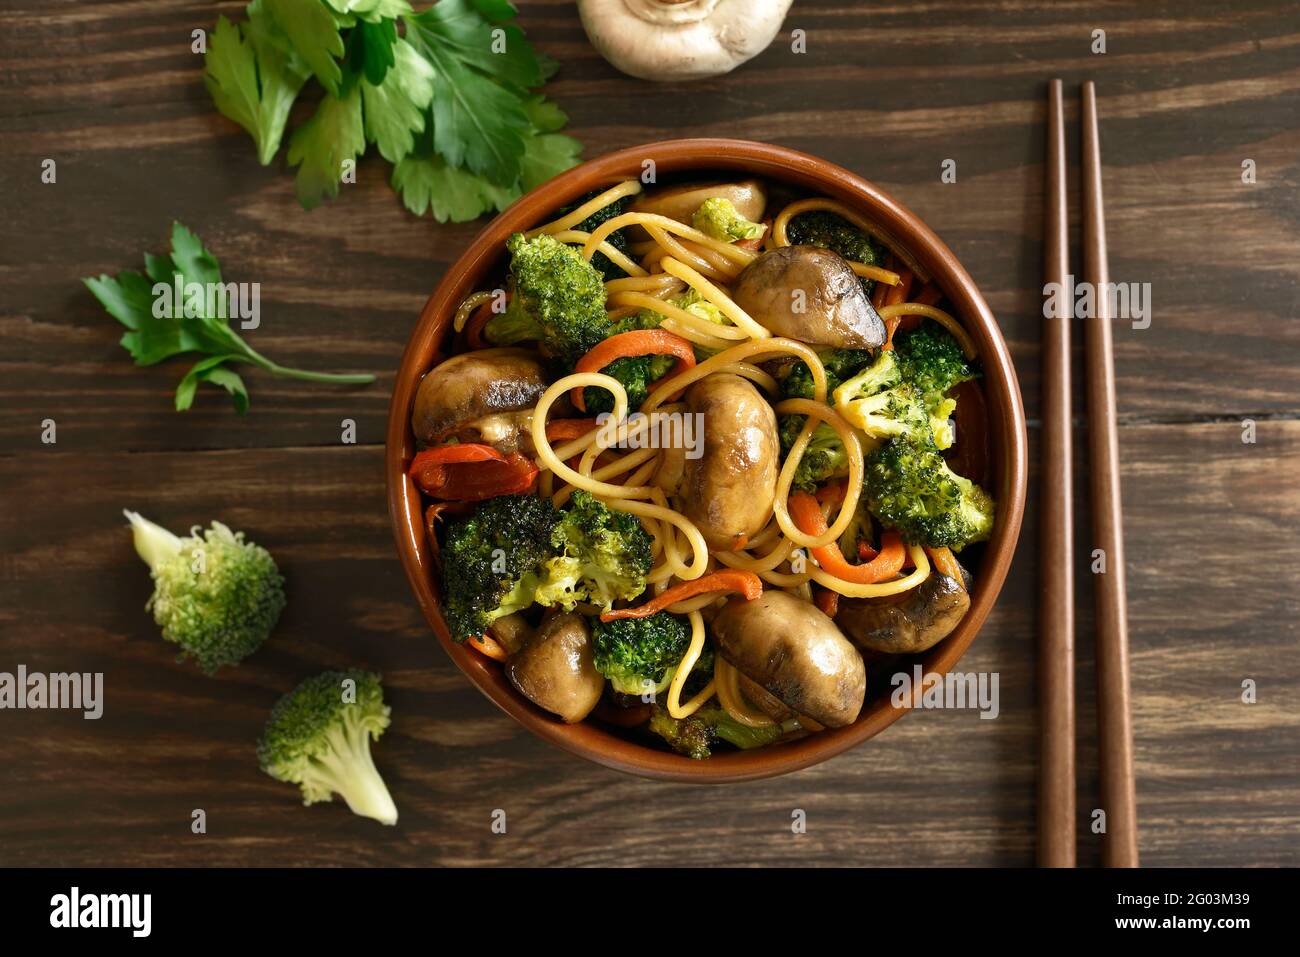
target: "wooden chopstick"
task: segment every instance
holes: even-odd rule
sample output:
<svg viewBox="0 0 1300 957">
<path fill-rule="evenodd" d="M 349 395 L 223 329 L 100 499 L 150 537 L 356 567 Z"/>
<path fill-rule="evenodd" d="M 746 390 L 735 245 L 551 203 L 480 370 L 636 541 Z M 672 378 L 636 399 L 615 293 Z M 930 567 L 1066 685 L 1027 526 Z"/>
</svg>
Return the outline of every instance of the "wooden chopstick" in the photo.
<svg viewBox="0 0 1300 957">
<path fill-rule="evenodd" d="M 1102 193 L 1100 148 L 1094 83 L 1085 82 L 1082 89 L 1083 172 L 1082 177 L 1084 279 L 1093 285 L 1095 307 L 1094 317 L 1085 320 L 1086 386 L 1088 413 L 1093 549 L 1100 549 L 1104 567 L 1094 578 L 1100 788 L 1106 828 L 1103 840 L 1103 865 L 1114 867 L 1138 866 L 1135 786 L 1133 768 L 1128 645 L 1119 464 L 1108 265 Z"/>
<path fill-rule="evenodd" d="M 1049 84 L 1044 249 L 1044 283 L 1058 283 L 1063 293 L 1052 300 L 1059 305 L 1068 301 L 1070 305 L 1044 317 L 1042 330 L 1041 389 L 1042 414 L 1039 641 L 1039 677 L 1041 726 L 1038 804 L 1038 866 L 1075 867 L 1076 860 L 1073 535 L 1071 409 L 1071 322 L 1073 296 L 1067 287 L 1069 248 L 1065 132 L 1062 82 L 1058 79 Z"/>
</svg>

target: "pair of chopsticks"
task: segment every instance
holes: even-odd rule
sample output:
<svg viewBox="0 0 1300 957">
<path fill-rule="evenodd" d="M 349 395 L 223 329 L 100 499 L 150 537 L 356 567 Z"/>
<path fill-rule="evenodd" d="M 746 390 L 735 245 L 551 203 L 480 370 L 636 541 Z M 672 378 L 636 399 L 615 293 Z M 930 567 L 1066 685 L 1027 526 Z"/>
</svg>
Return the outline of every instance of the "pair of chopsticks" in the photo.
<svg viewBox="0 0 1300 957">
<path fill-rule="evenodd" d="M 1040 866 L 1073 867 L 1076 861 L 1074 658 L 1074 560 L 1071 417 L 1071 325 L 1074 297 L 1070 284 L 1066 146 L 1062 81 L 1053 79 L 1049 87 L 1044 280 L 1066 290 L 1054 301 L 1071 305 L 1044 319 L 1042 346 L 1042 460 L 1039 684 L 1042 728 L 1040 762 L 1038 860 Z M 1108 270 L 1095 87 L 1090 81 L 1082 85 L 1082 129 L 1083 281 L 1093 284 L 1095 311 L 1085 323 L 1086 386 L 1093 548 L 1102 550 L 1105 569 L 1095 575 L 1097 700 L 1101 810 L 1105 812 L 1102 857 L 1104 866 L 1133 867 L 1138 865 L 1119 465 Z"/>
</svg>

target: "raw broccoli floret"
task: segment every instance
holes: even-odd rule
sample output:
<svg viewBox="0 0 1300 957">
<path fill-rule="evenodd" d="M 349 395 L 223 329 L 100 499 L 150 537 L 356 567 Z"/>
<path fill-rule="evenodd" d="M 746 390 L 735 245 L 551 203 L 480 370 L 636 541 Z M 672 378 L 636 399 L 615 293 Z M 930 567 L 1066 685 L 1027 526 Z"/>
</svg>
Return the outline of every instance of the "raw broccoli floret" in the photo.
<svg viewBox="0 0 1300 957">
<path fill-rule="evenodd" d="M 384 704 L 380 675 L 353 670 L 345 672 L 326 672 L 304 681 L 275 704 L 257 748 L 259 765 L 271 778 L 300 785 L 305 805 L 331 800 L 334 793 L 340 794 L 354 813 L 393 826 L 399 816 L 389 793 L 374 764 L 370 749 L 371 740 L 378 740 L 390 723 L 390 708 Z"/>
<path fill-rule="evenodd" d="M 787 225 L 787 237 L 792 245 L 812 245 L 829 249 L 847 260 L 868 265 L 882 265 L 884 257 L 884 250 L 864 231 L 856 227 L 838 215 L 828 210 L 812 210 L 791 218 Z M 860 282 L 866 294 L 870 295 L 874 288 L 874 281 L 860 276 Z"/>
<path fill-rule="evenodd" d="M 902 438 L 889 441 L 868 455 L 864 489 L 870 510 L 885 526 L 897 529 L 906 541 L 933 547 L 946 546 L 958 550 L 972 543 L 987 539 L 992 530 L 995 508 L 994 500 L 979 486 L 952 471 L 932 442 Z"/>
<path fill-rule="evenodd" d="M 635 515 L 611 509 L 589 493 L 580 490 L 575 492 L 549 537 L 553 556 L 543 564 L 544 580 L 537 593 L 537 600 L 543 604 L 560 604 L 571 609 L 576 601 L 587 601 L 607 609 L 617 600 L 633 600 L 646 589 L 646 576 L 652 566 L 651 539 Z"/>
<path fill-rule="evenodd" d="M 155 589 L 147 604 L 165 639 L 180 646 L 181 658 L 192 657 L 201 670 L 210 674 L 222 666 L 236 664 L 256 650 L 269 637 L 285 605 L 283 579 L 270 553 L 216 521 L 203 533 L 196 527 L 183 539 L 132 511 L 124 511 L 132 527 L 135 549 L 152 571 Z"/>
<path fill-rule="evenodd" d="M 602 275 L 575 250 L 545 234 L 530 239 L 517 232 L 506 243 L 511 255 L 510 276 L 513 293 L 505 312 L 491 318 L 484 327 L 484 336 L 495 345 L 508 345 L 535 340 L 543 352 L 571 366 L 584 354 L 615 331 L 605 311 L 606 297 Z"/>
<path fill-rule="evenodd" d="M 796 469 L 792 484 L 798 490 L 812 492 L 821 484 L 831 479 L 845 476 L 848 472 L 848 457 L 843 443 L 833 428 L 823 420 L 814 430 L 807 447 Z M 783 462 L 788 455 L 805 423 L 805 415 L 782 415 L 779 421 L 779 437 Z"/>
<path fill-rule="evenodd" d="M 875 354 L 866 350 L 843 349 L 820 349 L 818 353 L 826 372 L 828 394 L 832 393 L 844 381 L 850 378 L 871 364 Z M 782 383 L 782 390 L 785 397 L 813 399 L 814 394 L 814 382 L 809 368 L 803 361 L 795 361 Z"/>
<path fill-rule="evenodd" d="M 442 549 L 444 592 L 443 608 L 451 634 L 458 642 L 484 633 L 495 619 L 533 605 L 538 589 L 544 585 L 542 566 L 551 556 L 550 539 L 562 516 L 549 499 L 525 494 L 487 499 L 471 514 L 450 519 Z"/>
<path fill-rule="evenodd" d="M 697 209 L 692 218 L 694 228 L 715 239 L 725 242 L 760 238 L 766 230 L 762 224 L 750 221 L 741 214 L 730 200 L 722 197 L 714 197 L 707 200 Z"/>
<path fill-rule="evenodd" d="M 606 205 L 572 228 L 576 230 L 590 233 L 607 221 L 626 213 L 632 197 L 622 197 L 614 202 Z M 597 251 L 590 260 L 591 264 L 602 276 L 605 281 L 623 277 L 626 273 L 601 252 Z M 623 229 L 613 231 L 605 240 L 622 253 L 627 254 L 628 248 L 628 241 Z M 599 192 L 592 192 L 571 206 L 561 211 L 561 215 L 568 213 L 597 196 Z"/>
<path fill-rule="evenodd" d="M 698 760 L 710 757 L 713 743 L 719 739 L 743 750 L 765 746 L 777 740 L 783 734 L 780 726 L 775 724 L 764 728 L 752 728 L 735 721 L 719 706 L 704 706 L 685 719 L 674 719 L 663 707 L 656 705 L 652 712 L 648 727 L 653 732 L 663 738 L 673 750 Z"/>
<path fill-rule="evenodd" d="M 618 619 L 608 622 L 594 620 L 592 630 L 594 662 L 597 670 L 609 680 L 614 690 L 623 694 L 636 695 L 662 692 L 670 683 L 690 643 L 691 629 L 684 618 L 664 611 L 641 619 Z"/>
</svg>

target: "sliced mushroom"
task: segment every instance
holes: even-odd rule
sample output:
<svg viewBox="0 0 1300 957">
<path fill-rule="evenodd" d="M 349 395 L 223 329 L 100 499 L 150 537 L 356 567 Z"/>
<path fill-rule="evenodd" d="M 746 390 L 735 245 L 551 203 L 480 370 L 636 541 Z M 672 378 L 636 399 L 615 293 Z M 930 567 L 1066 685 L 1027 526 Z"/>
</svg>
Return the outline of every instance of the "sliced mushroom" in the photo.
<svg viewBox="0 0 1300 957">
<path fill-rule="evenodd" d="M 704 202 L 711 198 L 724 198 L 731 201 L 739 214 L 752 222 L 761 222 L 766 204 L 766 194 L 762 184 L 755 180 L 746 180 L 741 182 L 706 185 L 690 184 L 667 188 L 639 195 L 631 207 L 632 211 L 659 214 L 689 225 L 695 213 Z"/>
<path fill-rule="evenodd" d="M 718 652 L 734 667 L 795 712 L 828 727 L 841 727 L 853 723 L 860 713 L 865 694 L 865 669 L 861 656 L 832 620 L 811 604 L 782 591 L 766 591 L 754 601 L 732 599 L 712 623 L 711 630 Z"/>
<path fill-rule="evenodd" d="M 774 248 L 760 256 L 739 275 L 733 288 L 734 301 L 760 324 L 776 334 L 811 344 L 848 349 L 876 349 L 885 342 L 884 322 L 871 304 L 852 269 L 843 258 L 827 249 L 806 245 Z"/>
<path fill-rule="evenodd" d="M 518 690 L 540 707 L 555 714 L 568 723 L 580 722 L 594 709 L 602 694 L 605 680 L 594 666 L 590 632 L 585 619 L 577 613 L 566 613 L 548 619 L 516 654 L 512 655 L 506 667 L 508 678 Z"/>
<path fill-rule="evenodd" d="M 970 607 L 970 599 L 966 585 L 936 571 L 920 585 L 899 596 L 885 599 L 840 599 L 836 621 L 851 640 L 861 648 L 892 654 L 911 654 L 927 650 L 949 635 L 958 625 Z"/>
<path fill-rule="evenodd" d="M 515 450 L 521 425 L 526 430 L 528 418 L 517 414 L 530 410 L 547 387 L 541 360 L 529 350 L 514 348 L 496 348 L 475 351 L 452 357 L 431 370 L 421 382 L 415 399 L 412 424 L 415 437 L 429 445 L 453 436 L 470 441 L 487 441 L 506 452 Z M 491 434 L 494 440 L 485 439 L 484 432 Z"/>
<path fill-rule="evenodd" d="M 710 548 L 733 551 L 761 530 L 771 514 L 779 471 L 779 445 L 776 418 L 771 406 L 748 380 L 730 373 L 713 373 L 691 386 L 686 397 L 689 412 L 703 415 L 702 426 L 697 432 L 702 442 L 701 455 L 692 459 L 688 453 L 668 458 L 668 469 L 680 463 L 680 478 L 671 490 L 679 501 L 679 509 L 698 526 Z"/>
</svg>

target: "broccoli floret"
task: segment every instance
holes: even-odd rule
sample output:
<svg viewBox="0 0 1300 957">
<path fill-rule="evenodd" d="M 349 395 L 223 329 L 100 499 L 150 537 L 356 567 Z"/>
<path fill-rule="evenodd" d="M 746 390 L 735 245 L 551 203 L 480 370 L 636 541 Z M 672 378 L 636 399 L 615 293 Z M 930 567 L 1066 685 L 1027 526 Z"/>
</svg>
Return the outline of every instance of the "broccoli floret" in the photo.
<svg viewBox="0 0 1300 957">
<path fill-rule="evenodd" d="M 209 675 L 222 666 L 236 664 L 252 653 L 269 637 L 286 603 L 282 577 L 270 553 L 215 520 L 201 535 L 197 526 L 183 539 L 130 510 L 124 512 L 131 525 L 136 552 L 151 568 L 155 589 L 147 604 L 165 639 L 181 647 L 180 658 L 192 657 L 200 669 Z"/>
<path fill-rule="evenodd" d="M 825 422 L 819 422 L 796 469 L 792 484 L 798 490 L 812 492 L 821 484 L 831 479 L 845 476 L 848 472 L 848 457 L 844 445 L 831 425 Z M 806 417 L 801 415 L 782 415 L 779 421 L 779 437 L 783 462 L 788 455 L 803 428 Z"/>
<path fill-rule="evenodd" d="M 340 794 L 354 813 L 392 826 L 399 816 L 392 799 L 372 760 L 370 740 L 378 740 L 390 723 L 390 708 L 384 704 L 380 675 L 352 670 L 345 672 L 328 671 L 304 681 L 275 704 L 257 747 L 259 766 L 274 779 L 300 785 L 305 805 L 331 800 L 334 793 Z"/>
<path fill-rule="evenodd" d="M 648 727 L 653 732 L 663 738 L 673 750 L 697 760 L 705 759 L 711 756 L 711 746 L 717 740 L 722 740 L 742 750 L 769 745 L 777 740 L 782 734 L 780 726 L 775 724 L 764 728 L 750 728 L 735 721 L 719 706 L 704 706 L 685 719 L 674 719 L 663 707 L 656 705 L 652 712 Z"/>
<path fill-rule="evenodd" d="M 647 356 L 630 356 L 617 359 L 599 371 L 618 380 L 624 387 L 627 393 L 629 411 L 636 411 L 648 396 L 652 384 L 667 374 L 673 367 L 676 361 L 674 356 L 651 355 Z M 595 415 L 613 411 L 614 403 L 612 394 L 606 389 L 588 386 L 583 393 L 587 413 Z"/>
<path fill-rule="evenodd" d="M 530 240 L 516 232 L 506 243 L 511 256 L 510 273 L 513 292 L 506 311 L 490 319 L 484 327 L 485 338 L 497 345 L 508 345 L 537 340 L 542 351 L 572 366 L 584 354 L 615 331 L 605 311 L 606 296 L 602 275 L 575 250 L 547 235 L 538 235 Z"/>
<path fill-rule="evenodd" d="M 885 525 L 900 531 L 906 541 L 933 547 L 946 546 L 959 550 L 969 544 L 987 539 L 993 527 L 995 502 L 983 489 L 951 470 L 932 442 L 904 438 L 891 440 L 868 455 L 864 488 L 871 512 Z"/>
<path fill-rule="evenodd" d="M 964 356 L 955 339 L 937 323 L 927 320 L 921 327 L 899 338 L 896 344 L 899 365 L 904 378 L 922 394 L 922 401 L 930 421 L 934 441 L 940 450 L 950 448 L 955 438 L 951 420 L 957 402 L 945 394 L 956 384 L 976 378 L 979 373 Z"/>
<path fill-rule="evenodd" d="M 595 668 L 609 680 L 614 690 L 623 694 L 638 695 L 662 692 L 670 683 L 690 643 L 691 629 L 684 618 L 664 611 L 641 619 L 618 619 L 610 622 L 594 621 L 591 631 Z"/>
<path fill-rule="evenodd" d="M 449 519 L 442 554 L 445 617 L 452 635 L 458 642 L 482 634 L 495 619 L 533 605 L 538 589 L 544 585 L 541 567 L 550 556 L 549 541 L 562 516 L 549 499 L 529 495 L 500 496 L 484 501 L 472 514 Z"/>
<path fill-rule="evenodd" d="M 920 327 L 899 337 L 894 344 L 903 377 L 928 397 L 942 396 L 955 385 L 976 378 L 978 374 L 973 365 L 966 359 L 954 337 L 939 325 L 927 319 Z"/>
<path fill-rule="evenodd" d="M 576 230 L 590 233 L 607 221 L 625 213 L 631 202 L 631 197 L 623 197 L 603 207 L 572 228 Z M 601 252 L 597 251 L 590 260 L 591 264 L 602 276 L 605 281 L 623 277 L 626 273 Z M 622 253 L 627 254 L 628 242 L 624 230 L 620 229 L 611 233 L 605 240 Z M 561 215 L 567 214 L 597 196 L 599 192 L 592 192 L 571 206 L 561 210 Z"/>
<path fill-rule="evenodd" d="M 646 589 L 646 576 L 652 565 L 651 539 L 635 515 L 611 509 L 589 493 L 579 490 L 574 493 L 568 507 L 552 530 L 549 539 L 554 556 L 544 563 L 545 581 L 537 594 L 542 604 L 562 604 L 571 609 L 576 601 L 588 601 L 607 609 L 617 600 L 633 600 Z"/>
<path fill-rule="evenodd" d="M 884 250 L 876 244 L 869 234 L 853 225 L 838 215 L 828 210 L 812 210 L 791 218 L 787 225 L 787 237 L 792 245 L 812 245 L 829 249 L 847 260 L 868 265 L 881 265 L 884 258 Z M 870 295 L 874 288 L 874 281 L 863 277 L 859 280 L 866 294 Z"/>
<path fill-rule="evenodd" d="M 844 381 L 850 378 L 872 363 L 874 355 L 871 351 L 848 349 L 821 349 L 818 353 L 826 372 L 828 394 L 833 392 Z M 809 368 L 803 361 L 795 361 L 782 383 L 782 390 L 785 397 L 813 399 L 814 394 L 814 382 Z"/>
<path fill-rule="evenodd" d="M 900 365 L 893 351 L 882 351 L 872 364 L 834 390 L 833 397 L 836 408 L 851 424 L 872 438 L 888 438 L 906 435 L 920 437 L 930 432 L 930 423 L 920 391 L 904 380 Z"/>
<path fill-rule="evenodd" d="M 715 239 L 725 242 L 760 238 L 766 230 L 762 224 L 750 221 L 741 214 L 730 200 L 722 197 L 714 197 L 708 199 L 697 209 L 692 218 L 694 228 Z"/>
</svg>

